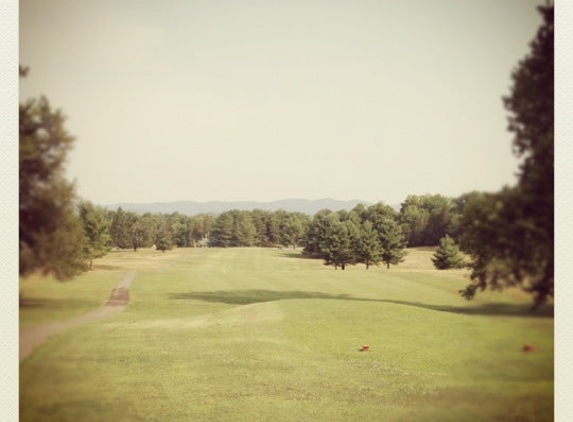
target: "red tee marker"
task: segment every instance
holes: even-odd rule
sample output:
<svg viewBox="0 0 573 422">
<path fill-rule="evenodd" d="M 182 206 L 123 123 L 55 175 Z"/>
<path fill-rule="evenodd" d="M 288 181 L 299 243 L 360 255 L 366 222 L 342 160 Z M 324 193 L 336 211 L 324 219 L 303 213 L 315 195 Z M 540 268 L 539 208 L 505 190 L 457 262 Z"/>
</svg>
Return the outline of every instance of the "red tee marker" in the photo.
<svg viewBox="0 0 573 422">
<path fill-rule="evenodd" d="M 533 351 L 533 346 L 529 344 L 525 344 L 523 347 L 523 351 L 525 352 L 529 352 Z"/>
<path fill-rule="evenodd" d="M 367 351 L 369 350 L 369 346 L 368 344 L 364 344 L 362 347 L 362 351 Z"/>
</svg>

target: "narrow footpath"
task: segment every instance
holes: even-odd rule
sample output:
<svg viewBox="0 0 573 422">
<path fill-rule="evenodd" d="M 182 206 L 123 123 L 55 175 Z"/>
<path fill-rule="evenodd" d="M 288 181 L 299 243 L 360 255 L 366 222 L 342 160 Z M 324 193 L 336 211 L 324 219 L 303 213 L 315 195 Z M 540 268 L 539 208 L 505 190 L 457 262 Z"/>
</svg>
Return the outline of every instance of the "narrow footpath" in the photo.
<svg viewBox="0 0 573 422">
<path fill-rule="evenodd" d="M 103 306 L 93 311 L 83 315 L 67 320 L 49 324 L 29 326 L 25 327 L 20 326 L 19 335 L 19 361 L 21 362 L 32 353 L 35 348 L 46 341 L 50 337 L 73 327 L 106 318 L 117 314 L 124 310 L 129 300 L 129 288 L 135 276 L 135 272 L 127 272 L 112 291 L 109 299 Z"/>
</svg>

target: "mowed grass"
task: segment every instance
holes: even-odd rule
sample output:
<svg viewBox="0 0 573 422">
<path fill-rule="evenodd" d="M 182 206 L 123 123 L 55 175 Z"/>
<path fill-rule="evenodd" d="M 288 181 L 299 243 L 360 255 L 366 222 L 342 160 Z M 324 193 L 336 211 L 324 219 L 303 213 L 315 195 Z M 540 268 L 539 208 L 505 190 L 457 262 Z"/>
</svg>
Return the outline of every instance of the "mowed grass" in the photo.
<svg viewBox="0 0 573 422">
<path fill-rule="evenodd" d="M 320 261 L 301 258 L 299 251 L 269 249 L 243 248 L 235 249 L 179 249 L 163 254 L 148 250 L 112 254 L 98 262 L 99 268 L 64 287 L 55 283 L 35 284 L 33 299 L 71 300 L 69 290 L 95 304 L 112 289 L 107 278 L 119 280 L 126 271 L 137 271 L 130 289 L 130 303 L 124 312 L 109 319 L 76 328 L 50 339 L 20 365 L 20 421 L 357 421 L 553 421 L 553 319 L 551 306 L 530 315 L 530 298 L 515 290 L 498 293 L 485 292 L 469 303 L 457 293 L 468 281 L 463 270 L 439 271 L 432 269 L 430 249 L 411 249 L 404 263 L 391 269 L 356 266 L 343 271 L 324 266 Z M 63 316 L 47 302 L 43 308 L 21 308 L 21 321 L 53 320 Z M 535 346 L 531 353 L 521 351 L 525 343 Z M 371 346 L 368 352 L 359 351 L 364 342 Z"/>
</svg>

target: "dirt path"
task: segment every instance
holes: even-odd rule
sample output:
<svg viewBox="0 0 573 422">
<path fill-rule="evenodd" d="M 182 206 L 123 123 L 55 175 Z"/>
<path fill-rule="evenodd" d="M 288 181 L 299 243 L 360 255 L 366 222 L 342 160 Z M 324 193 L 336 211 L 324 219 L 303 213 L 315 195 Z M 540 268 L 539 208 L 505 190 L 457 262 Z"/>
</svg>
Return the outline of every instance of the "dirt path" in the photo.
<svg viewBox="0 0 573 422">
<path fill-rule="evenodd" d="M 133 272 L 127 272 L 112 291 L 109 299 L 103 306 L 89 313 L 64 321 L 49 324 L 24 327 L 20 327 L 19 336 L 19 361 L 21 362 L 32 353 L 36 347 L 44 342 L 50 337 L 72 327 L 106 318 L 119 313 L 125 308 L 129 300 L 129 287 L 136 274 Z"/>
</svg>

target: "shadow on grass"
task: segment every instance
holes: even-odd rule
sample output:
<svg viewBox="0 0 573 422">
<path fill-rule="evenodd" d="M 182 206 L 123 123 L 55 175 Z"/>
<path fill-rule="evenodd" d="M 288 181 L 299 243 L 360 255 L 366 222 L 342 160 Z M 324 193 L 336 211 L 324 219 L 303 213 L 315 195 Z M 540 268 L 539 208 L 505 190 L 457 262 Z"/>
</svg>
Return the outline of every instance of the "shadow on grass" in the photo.
<svg viewBox="0 0 573 422">
<path fill-rule="evenodd" d="M 120 266 L 116 265 L 98 264 L 93 263 L 92 268 L 94 270 L 104 270 L 108 271 L 125 270 L 125 267 Z"/>
<path fill-rule="evenodd" d="M 238 290 L 182 293 L 169 293 L 170 299 L 183 300 L 197 300 L 234 305 L 242 305 L 291 299 L 315 299 L 338 300 L 372 302 L 387 303 L 417 307 L 439 311 L 470 315 L 537 317 L 543 317 L 550 318 L 554 316 L 554 310 L 552 305 L 546 305 L 532 312 L 530 304 L 523 304 L 490 303 L 479 305 L 472 305 L 470 301 L 467 306 L 451 306 L 426 304 L 419 302 L 364 298 L 355 297 L 348 294 L 330 294 L 322 292 L 300 291 L 278 291 L 255 289 L 253 290 Z"/>
<path fill-rule="evenodd" d="M 33 308 L 56 309 L 65 309 L 73 307 L 89 307 L 94 305 L 91 302 L 82 300 L 68 299 L 47 299 L 29 298 L 21 296 L 19 298 L 19 308 Z"/>
<path fill-rule="evenodd" d="M 232 291 L 196 292 L 190 293 L 175 293 L 169 294 L 171 299 L 188 299 L 201 300 L 209 302 L 222 303 L 234 305 L 245 305 L 249 304 L 267 302 L 290 299 L 328 299 L 353 300 L 349 294 L 333 295 L 322 292 L 296 291 L 282 291 L 260 290 L 234 290 Z"/>
<path fill-rule="evenodd" d="M 306 259 L 308 260 L 317 259 L 316 257 L 305 255 L 299 250 L 292 250 L 292 248 L 289 252 L 289 250 L 283 250 L 278 253 L 279 257 L 291 258 Z"/>
</svg>

